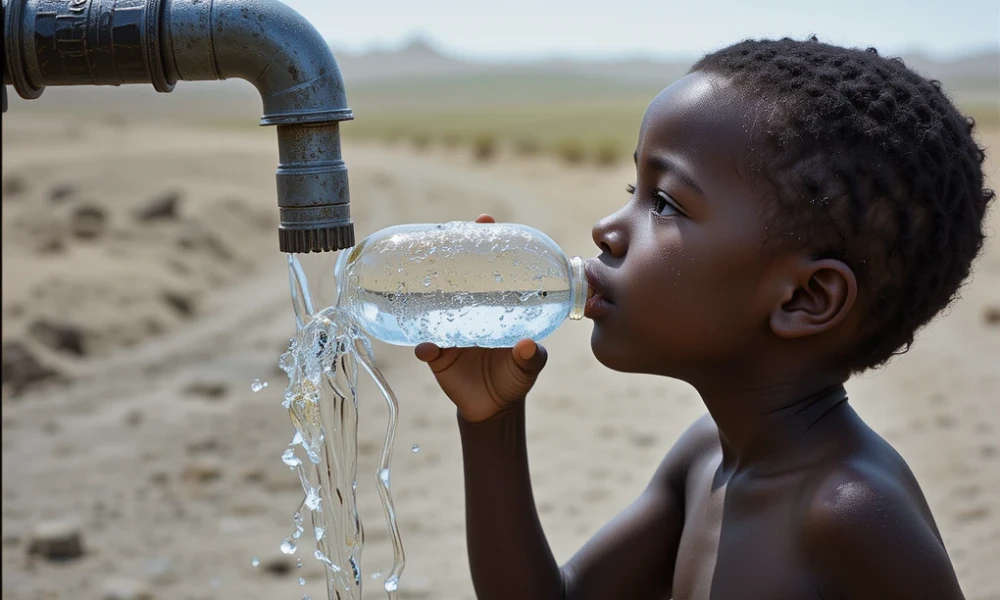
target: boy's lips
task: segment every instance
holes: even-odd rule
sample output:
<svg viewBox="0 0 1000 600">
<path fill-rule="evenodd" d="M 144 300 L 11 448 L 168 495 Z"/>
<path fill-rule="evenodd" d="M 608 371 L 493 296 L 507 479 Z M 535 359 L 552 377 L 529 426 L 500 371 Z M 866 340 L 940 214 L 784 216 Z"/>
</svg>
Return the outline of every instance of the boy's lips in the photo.
<svg viewBox="0 0 1000 600">
<path fill-rule="evenodd" d="M 595 259 L 589 259 L 585 265 L 585 271 L 587 280 L 589 285 L 588 298 L 585 307 L 584 316 L 593 319 L 605 315 L 611 310 L 613 303 L 607 294 L 607 286 L 604 278 L 600 270 L 599 262 Z"/>
</svg>

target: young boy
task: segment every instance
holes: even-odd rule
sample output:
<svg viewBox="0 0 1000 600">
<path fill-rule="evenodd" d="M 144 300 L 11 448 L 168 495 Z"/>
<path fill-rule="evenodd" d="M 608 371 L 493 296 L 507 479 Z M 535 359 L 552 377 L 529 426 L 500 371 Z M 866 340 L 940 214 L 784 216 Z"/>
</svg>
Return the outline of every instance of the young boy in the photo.
<svg viewBox="0 0 1000 600">
<path fill-rule="evenodd" d="M 510 349 L 441 349 L 425 343 L 415 349 L 458 409 L 465 468 L 468 550 L 475 589 L 482 600 L 675 598 L 684 600 L 903 599 L 955 600 L 963 595 L 920 487 L 902 458 L 851 410 L 843 384 L 852 375 L 881 365 L 913 341 L 915 332 L 951 302 L 983 243 L 982 216 L 995 194 L 983 188 L 983 150 L 972 140 L 972 126 L 955 109 L 938 85 L 877 54 L 810 41 L 746 41 L 707 56 L 652 101 L 643 120 L 635 156 L 637 177 L 627 204 L 592 229 L 600 254 L 586 265 L 592 291 L 586 315 L 594 321 L 591 346 L 600 362 L 615 370 L 675 377 L 695 386 L 709 411 L 678 439 L 639 498 L 599 532 L 561 569 L 550 552 L 533 503 L 525 446 L 524 397 L 547 361 L 544 349 L 525 339 Z"/>
</svg>

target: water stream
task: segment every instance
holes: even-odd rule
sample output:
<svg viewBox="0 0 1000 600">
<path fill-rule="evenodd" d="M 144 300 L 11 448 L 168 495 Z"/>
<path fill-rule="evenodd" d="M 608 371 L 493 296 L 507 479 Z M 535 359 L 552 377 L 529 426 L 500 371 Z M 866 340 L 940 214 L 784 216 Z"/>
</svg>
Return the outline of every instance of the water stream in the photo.
<svg viewBox="0 0 1000 600">
<path fill-rule="evenodd" d="M 394 549 L 393 565 L 382 582 L 390 600 L 396 600 L 399 580 L 405 561 L 390 491 L 390 466 L 398 409 L 396 398 L 376 365 L 370 340 L 339 305 L 317 311 L 311 298 L 307 278 L 297 257 L 290 254 L 288 258 L 290 285 L 298 332 L 278 362 L 289 378 L 283 403 L 295 428 L 295 434 L 281 459 L 298 474 L 304 493 L 302 504 L 294 514 L 294 531 L 280 544 L 281 552 L 291 555 L 301 551 L 307 516 L 312 527 L 309 535 L 315 542 L 313 557 L 324 564 L 328 600 L 361 600 L 363 578 L 361 567 L 364 532 L 356 504 L 358 403 L 357 394 L 358 364 L 372 378 L 388 405 L 389 413 L 385 436 L 375 475 L 376 484 Z"/>
</svg>

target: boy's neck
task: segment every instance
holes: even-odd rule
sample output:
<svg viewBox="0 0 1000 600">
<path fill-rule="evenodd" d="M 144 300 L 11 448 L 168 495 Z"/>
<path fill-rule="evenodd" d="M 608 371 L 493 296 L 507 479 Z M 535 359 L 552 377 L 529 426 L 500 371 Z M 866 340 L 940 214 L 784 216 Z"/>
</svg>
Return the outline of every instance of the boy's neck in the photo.
<svg viewBox="0 0 1000 600">
<path fill-rule="evenodd" d="M 698 386 L 699 391 L 718 429 L 723 453 L 722 466 L 724 470 L 732 472 L 752 469 L 766 472 L 790 466 L 798 460 L 808 459 L 809 439 L 806 434 L 847 402 L 844 378 L 832 377 L 822 380 L 783 382 L 734 387 L 730 384 L 714 389 Z"/>
</svg>

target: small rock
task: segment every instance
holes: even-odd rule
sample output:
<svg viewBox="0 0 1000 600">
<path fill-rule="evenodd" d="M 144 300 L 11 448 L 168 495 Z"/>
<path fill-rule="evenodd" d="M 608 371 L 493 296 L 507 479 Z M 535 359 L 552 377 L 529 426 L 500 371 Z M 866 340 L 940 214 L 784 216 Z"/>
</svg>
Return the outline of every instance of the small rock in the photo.
<svg viewBox="0 0 1000 600">
<path fill-rule="evenodd" d="M 86 355 L 84 335 L 80 328 L 70 323 L 63 322 L 57 323 L 45 320 L 37 320 L 29 326 L 29 333 L 42 344 L 56 351 L 67 352 L 79 356 Z"/>
<path fill-rule="evenodd" d="M 9 200 L 14 199 L 20 196 L 25 192 L 27 188 L 24 177 L 17 175 L 13 175 L 4 179 L 2 185 L 2 200 Z"/>
<path fill-rule="evenodd" d="M 65 201 L 77 191 L 76 186 L 69 184 L 60 184 L 51 189 L 49 197 L 50 201 L 56 203 L 60 203 Z"/>
<path fill-rule="evenodd" d="M 191 396 L 199 396 L 210 399 L 220 399 L 225 396 L 228 390 L 226 384 L 221 382 L 195 382 L 187 386 L 184 390 L 185 394 Z"/>
<path fill-rule="evenodd" d="M 259 469 L 252 468 L 244 471 L 243 476 L 244 481 L 251 483 L 257 483 L 262 481 L 265 479 L 265 475 L 263 471 Z"/>
<path fill-rule="evenodd" d="M 217 439 L 211 438 L 191 443 L 186 446 L 186 449 L 189 454 L 194 454 L 199 453 L 216 451 L 220 449 L 220 445 Z"/>
<path fill-rule="evenodd" d="M 205 483 L 219 479 L 222 475 L 222 469 L 216 461 L 205 459 L 201 459 L 188 464 L 182 474 L 182 479 L 197 483 Z"/>
<path fill-rule="evenodd" d="M 172 291 L 165 291 L 162 295 L 163 300 L 177 312 L 182 316 L 187 317 L 193 315 L 195 308 L 195 303 L 193 299 L 190 295 Z"/>
<path fill-rule="evenodd" d="M 990 326 L 1000 326 L 1000 306 L 990 306 L 985 309 L 983 317 L 985 323 Z"/>
<path fill-rule="evenodd" d="M 83 553 L 82 534 L 79 524 L 72 520 L 59 520 L 40 523 L 36 528 L 29 542 L 28 554 L 41 556 L 50 560 L 67 560 L 80 557 Z"/>
<path fill-rule="evenodd" d="M 155 472 L 150 475 L 149 481 L 156 485 L 166 485 L 169 481 L 169 475 L 164 472 Z"/>
<path fill-rule="evenodd" d="M 144 415 L 139 409 L 134 409 L 125 414 L 125 422 L 128 426 L 133 427 L 138 427 L 142 423 L 144 419 Z"/>
<path fill-rule="evenodd" d="M 85 205 L 77 208 L 73 213 L 70 220 L 70 232 L 79 239 L 92 240 L 99 238 L 105 233 L 107 226 L 107 215 L 105 209 L 96 205 Z"/>
<path fill-rule="evenodd" d="M 4 384 L 9 384 L 13 393 L 18 394 L 27 387 L 41 381 L 55 377 L 58 373 L 38 360 L 24 343 L 16 341 L 3 342 L 0 352 L 2 365 L 0 368 L 0 380 Z"/>
<path fill-rule="evenodd" d="M 114 578 L 106 581 L 104 585 L 103 600 L 152 600 L 154 596 L 142 583 L 134 580 L 119 578 Z"/>
<path fill-rule="evenodd" d="M 181 198 L 180 192 L 176 191 L 171 191 L 165 193 L 150 200 L 142 207 L 136 211 L 135 215 L 136 219 L 142 222 L 149 222 L 159 220 L 173 220 L 177 218 L 178 214 L 178 209 Z"/>
<path fill-rule="evenodd" d="M 290 574 L 293 569 L 293 565 L 291 561 L 283 558 L 273 558 L 263 563 L 262 568 L 269 573 L 276 576 L 284 576 Z"/>
</svg>

